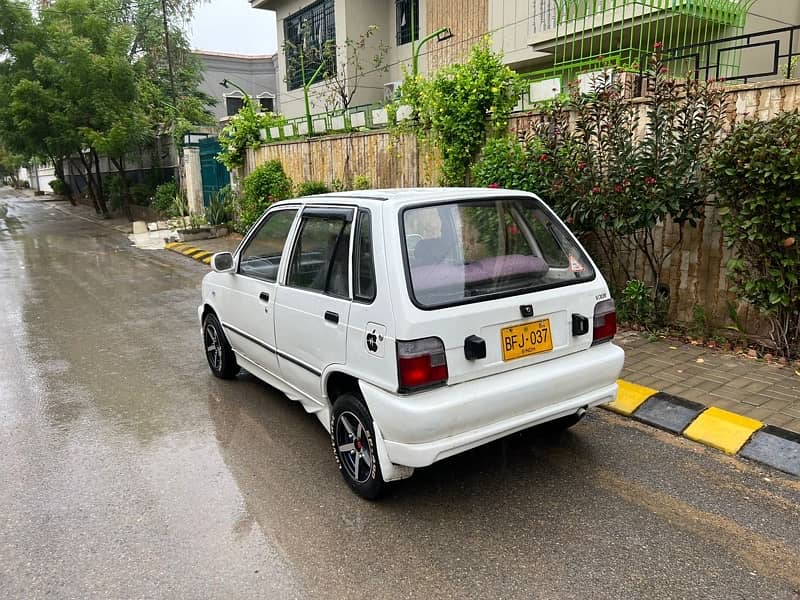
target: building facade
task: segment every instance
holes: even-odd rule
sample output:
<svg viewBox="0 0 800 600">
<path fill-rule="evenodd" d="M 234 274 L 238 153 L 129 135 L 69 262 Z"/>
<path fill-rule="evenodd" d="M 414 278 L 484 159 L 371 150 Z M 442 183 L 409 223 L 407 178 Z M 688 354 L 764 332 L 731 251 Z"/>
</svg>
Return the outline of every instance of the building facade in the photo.
<svg viewBox="0 0 800 600">
<path fill-rule="evenodd" d="M 710 41 L 800 25 L 800 1 L 774 0 L 250 0 L 252 7 L 277 12 L 279 71 L 287 75 L 278 81 L 283 114 L 291 118 L 305 114 L 302 84 L 304 75 L 308 78 L 319 63 L 305 64 L 304 74 L 297 66 L 297 51 L 293 57 L 292 48 L 311 48 L 333 43 L 341 47 L 347 39 L 355 40 L 371 26 L 377 26 L 377 33 L 370 41 L 387 45 L 386 70 L 373 70 L 362 79 L 351 107 L 382 102 L 411 66 L 412 39 L 417 41 L 444 27 L 453 34 L 439 43 L 434 39 L 420 50 L 419 70 L 422 74 L 462 60 L 483 35 L 491 34 L 496 48 L 504 53 L 506 64 L 526 75 L 532 83 L 530 96 L 522 103 L 539 101 L 563 89 L 566 81 L 606 68 L 635 69 L 659 42 L 665 48 L 684 48 L 676 54 L 676 69 L 706 68 L 702 75 L 731 78 L 741 73 L 763 73 L 762 78 L 779 78 L 782 73 L 773 67 L 775 62 L 791 63 L 784 53 L 800 50 L 800 31 L 764 36 L 752 41 L 740 39 L 709 47 Z M 338 108 L 325 101 L 325 84 L 317 83 L 310 88 L 311 112 L 326 112 Z M 337 63 L 345 63 L 340 52 Z"/>
<path fill-rule="evenodd" d="M 683 57 L 675 67 L 678 72 L 711 63 L 715 77 L 735 77 L 740 74 L 767 72 L 773 59 L 772 44 L 781 38 L 783 53 L 792 45 L 795 51 L 800 47 L 800 35 L 788 33 L 764 40 L 760 51 L 744 46 L 762 41 L 741 39 L 709 46 L 708 42 L 800 25 L 800 3 L 778 0 L 489 0 L 488 29 L 494 32 L 496 47 L 504 53 L 508 64 L 516 70 L 563 81 L 585 72 L 610 67 L 628 69 L 637 64 L 659 44 L 665 49 L 675 49 L 674 57 Z"/>
<path fill-rule="evenodd" d="M 243 103 L 243 93 L 236 86 L 241 88 L 266 111 L 279 112 L 279 92 L 278 59 L 277 55 L 242 55 L 198 50 L 193 52 L 202 61 L 204 69 L 204 79 L 198 88 L 218 101 L 211 109 L 218 121 L 223 120 L 237 113 Z M 223 81 L 228 81 L 227 87 L 221 85 Z"/>
<path fill-rule="evenodd" d="M 375 104 L 383 101 L 404 77 L 404 71 L 411 68 L 412 40 L 419 41 L 431 33 L 444 28 L 451 30 L 446 39 L 434 39 L 420 48 L 418 65 L 421 73 L 460 61 L 487 30 L 488 20 L 488 0 L 250 0 L 253 8 L 276 11 L 277 15 L 279 72 L 288 76 L 278 78 L 282 113 L 291 118 L 305 114 L 302 79 L 298 74 L 297 57 L 292 55 L 291 47 L 318 46 L 333 42 L 340 48 L 336 61 L 339 66 L 347 62 L 342 50 L 346 39 L 357 40 L 371 27 L 377 27 L 362 54 L 362 61 L 369 66 L 381 45 L 387 49 L 384 61 L 385 68 L 368 68 L 360 81 L 350 107 Z M 316 83 L 311 88 L 311 112 L 324 112 L 338 108 L 329 101 L 324 83 Z M 306 75 L 310 76 L 316 63 L 305 65 Z"/>
</svg>

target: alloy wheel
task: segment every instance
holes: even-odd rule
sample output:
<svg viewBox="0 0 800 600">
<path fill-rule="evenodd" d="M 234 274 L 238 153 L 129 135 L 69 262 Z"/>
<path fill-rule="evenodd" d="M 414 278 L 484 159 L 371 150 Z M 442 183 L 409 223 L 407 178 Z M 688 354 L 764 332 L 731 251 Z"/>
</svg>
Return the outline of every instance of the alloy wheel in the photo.
<svg viewBox="0 0 800 600">
<path fill-rule="evenodd" d="M 338 416 L 335 427 L 335 442 L 340 461 L 349 477 L 355 482 L 364 483 L 370 478 L 373 464 L 373 459 L 367 431 L 360 419 L 353 412 L 345 411 Z"/>
<path fill-rule="evenodd" d="M 205 328 L 204 333 L 204 338 L 208 360 L 214 370 L 219 371 L 222 369 L 222 347 L 219 334 L 212 323 L 208 323 Z"/>
</svg>

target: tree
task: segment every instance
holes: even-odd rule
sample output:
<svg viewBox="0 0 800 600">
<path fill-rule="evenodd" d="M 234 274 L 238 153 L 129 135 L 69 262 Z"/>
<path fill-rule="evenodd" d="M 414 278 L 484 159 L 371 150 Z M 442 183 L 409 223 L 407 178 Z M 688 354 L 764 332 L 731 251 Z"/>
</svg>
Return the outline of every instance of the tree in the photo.
<svg viewBox="0 0 800 600">
<path fill-rule="evenodd" d="M 18 181 L 18 173 L 24 162 L 23 156 L 11 152 L 0 143 L 0 185 L 7 179 L 10 179 L 12 185 L 16 186 Z"/>
<path fill-rule="evenodd" d="M 343 112 L 350 106 L 360 86 L 361 81 L 367 72 L 387 72 L 386 58 L 388 51 L 388 46 L 382 41 L 372 48 L 369 42 L 378 30 L 378 26 L 372 25 L 355 40 L 348 38 L 341 44 L 324 46 L 324 52 L 328 55 L 323 62 L 327 65 L 336 65 L 335 69 L 327 70 L 323 75 L 323 84 L 326 88 L 325 101 L 330 110 L 339 110 Z"/>
<path fill-rule="evenodd" d="M 283 48 L 287 63 L 286 84 L 296 79 L 302 84 L 306 106 L 306 115 L 309 133 L 313 131 L 310 113 L 309 88 L 317 82 L 324 86 L 323 100 L 327 111 L 345 111 L 350 105 L 360 87 L 362 79 L 369 72 L 387 72 L 386 58 L 389 48 L 382 40 L 375 45 L 369 44 L 378 30 L 377 25 L 371 25 L 355 40 L 348 38 L 339 45 L 333 40 L 320 40 L 310 29 L 309 23 L 305 22 L 300 26 L 299 43 L 285 42 Z"/>
<path fill-rule="evenodd" d="M 176 23 L 198 0 L 172 0 L 168 3 L 173 31 L 169 50 L 156 34 L 159 14 L 152 3 L 137 3 L 130 0 L 60 0 L 34 17 L 23 3 L 13 0 L 0 0 L 0 15 L 15 16 L 0 32 L 0 51 L 9 57 L 0 64 L 0 134 L 10 149 L 28 156 L 42 157 L 54 161 L 59 179 L 63 179 L 63 173 L 58 171 L 64 158 L 79 162 L 86 174 L 89 192 L 98 212 L 107 213 L 100 169 L 100 155 L 108 157 L 125 180 L 125 158 L 133 151 L 148 143 L 166 126 L 178 135 L 187 122 L 210 123 L 213 119 L 203 105 L 211 99 L 196 90 L 202 73 L 195 58 L 190 55 L 186 41 Z M 167 53 L 175 54 L 177 65 L 175 81 L 164 75 Z"/>
</svg>

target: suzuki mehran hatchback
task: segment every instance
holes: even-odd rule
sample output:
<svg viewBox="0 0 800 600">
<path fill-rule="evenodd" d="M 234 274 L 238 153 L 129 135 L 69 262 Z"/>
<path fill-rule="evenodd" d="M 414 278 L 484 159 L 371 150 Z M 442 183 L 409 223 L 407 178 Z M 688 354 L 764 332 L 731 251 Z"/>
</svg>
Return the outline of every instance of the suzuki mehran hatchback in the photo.
<svg viewBox="0 0 800 600">
<path fill-rule="evenodd" d="M 625 354 L 611 342 L 616 330 L 616 312 L 606 283 L 585 250 L 546 204 L 533 194 L 510 190 L 441 188 L 361 191 L 312 196 L 273 204 L 247 234 L 235 252 L 214 254 L 211 272 L 203 279 L 199 314 L 207 359 L 214 376 L 232 378 L 243 368 L 300 403 L 328 429 L 337 465 L 349 487 L 365 498 L 378 498 L 385 483 L 410 476 L 415 469 L 546 421 L 565 428 L 576 423 L 590 407 L 613 400 Z"/>
</svg>

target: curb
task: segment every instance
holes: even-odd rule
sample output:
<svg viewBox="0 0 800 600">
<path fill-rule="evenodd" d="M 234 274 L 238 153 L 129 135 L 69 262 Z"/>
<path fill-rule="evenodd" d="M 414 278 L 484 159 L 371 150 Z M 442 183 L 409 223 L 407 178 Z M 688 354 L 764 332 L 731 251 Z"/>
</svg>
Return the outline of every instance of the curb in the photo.
<svg viewBox="0 0 800 600">
<path fill-rule="evenodd" d="M 211 258 L 214 253 L 187 244 L 176 242 L 170 242 L 165 244 L 165 249 L 173 251 L 184 255 L 188 257 L 208 265 L 210 264 Z"/>
<path fill-rule="evenodd" d="M 618 380 L 618 395 L 614 401 L 601 406 L 611 411 L 722 451 L 730 455 L 741 456 L 800 478 L 800 434 L 796 433 L 729 411 L 691 401 L 623 380 Z"/>
</svg>

